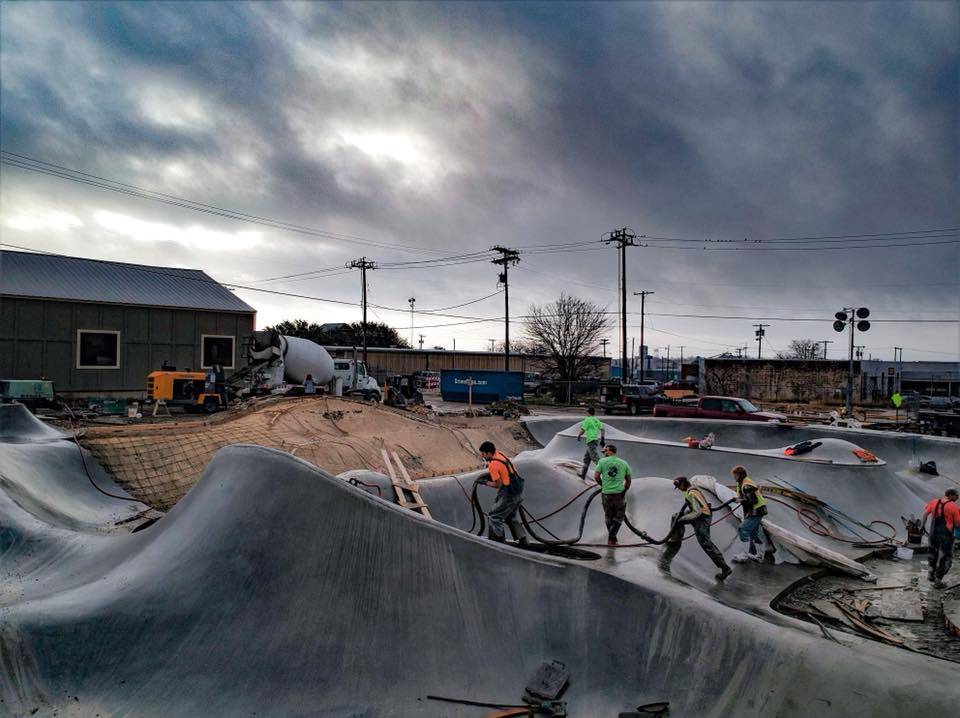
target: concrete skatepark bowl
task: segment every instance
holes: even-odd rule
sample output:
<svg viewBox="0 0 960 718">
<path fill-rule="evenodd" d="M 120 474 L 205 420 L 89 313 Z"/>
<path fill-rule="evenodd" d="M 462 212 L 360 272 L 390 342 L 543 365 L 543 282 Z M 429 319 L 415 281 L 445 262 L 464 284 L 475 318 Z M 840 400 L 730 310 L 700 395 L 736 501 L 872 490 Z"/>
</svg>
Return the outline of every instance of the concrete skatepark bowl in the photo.
<svg viewBox="0 0 960 718">
<path fill-rule="evenodd" d="M 890 716 L 955 714 L 959 694 L 956 664 L 845 634 L 830 642 L 813 626 L 770 609 L 773 596 L 816 568 L 790 563 L 738 566 L 726 583 L 713 581 L 714 568 L 693 542 L 686 542 L 668 571 L 659 568 L 657 547 L 589 548 L 600 558 L 583 562 L 495 544 L 471 534 L 470 475 L 421 481 L 433 520 L 392 504 L 384 477 L 367 472 L 358 487 L 277 450 L 238 444 L 217 452 L 199 483 L 161 520 L 133 533 L 124 522 L 147 509 L 124 495 L 84 451 L 16 406 L 0 406 L 0 714 L 80 716 L 483 716 L 491 709 L 430 701 L 429 693 L 513 705 L 541 662 L 563 661 L 572 679 L 564 698 L 570 716 L 614 716 L 650 701 L 669 700 L 671 716 Z M 731 465 L 742 462 L 761 483 L 774 476 L 865 522 L 918 512 L 957 471 L 958 443 L 869 433 L 673 421 L 608 420 L 608 435 L 638 476 L 628 498 L 631 522 L 661 537 L 680 501 L 668 478 L 707 473 L 725 482 Z M 573 416 L 529 421 L 528 428 L 544 447 L 515 461 L 526 480 L 526 506 L 535 517 L 546 514 L 586 488 L 570 467 L 582 455 Z M 559 537 L 575 535 L 585 495 L 542 524 Z M 790 459 L 781 448 L 812 438 L 827 438 L 825 455 Z M 585 518 L 583 542 L 598 545 L 606 535 L 597 501 Z M 729 559 L 738 521 L 732 516 L 713 527 L 714 539 Z M 773 504 L 769 519 L 799 532 L 806 530 L 788 505 Z M 716 449 L 688 450 L 678 439 L 714 430 Z M 936 460 L 943 476 L 926 480 L 911 467 L 916 455 Z M 863 465 L 847 456 L 848 444 L 872 450 L 883 462 Z M 850 558 L 867 553 L 849 543 L 807 535 Z M 493 491 L 480 489 L 480 500 L 489 508 Z"/>
</svg>

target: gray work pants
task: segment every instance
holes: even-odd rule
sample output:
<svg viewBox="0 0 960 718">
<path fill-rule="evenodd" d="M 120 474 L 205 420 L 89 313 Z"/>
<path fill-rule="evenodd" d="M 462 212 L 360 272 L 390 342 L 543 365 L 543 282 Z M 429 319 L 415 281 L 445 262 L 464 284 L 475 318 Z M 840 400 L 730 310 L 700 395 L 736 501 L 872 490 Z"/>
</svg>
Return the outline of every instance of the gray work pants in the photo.
<svg viewBox="0 0 960 718">
<path fill-rule="evenodd" d="M 660 558 L 661 567 L 668 567 L 673 558 L 679 551 L 682 545 L 684 525 L 691 525 L 697 540 L 704 551 L 717 567 L 722 569 L 728 567 L 722 554 L 711 539 L 711 516 L 701 514 L 691 522 L 678 522 L 667 539 L 666 547 Z"/>
<path fill-rule="evenodd" d="M 586 449 L 583 458 L 583 465 L 581 473 L 581 477 L 582 479 L 586 477 L 591 461 L 595 463 L 599 461 L 600 457 L 599 452 L 599 440 L 586 442 Z"/>
<path fill-rule="evenodd" d="M 488 514 L 489 522 L 489 537 L 494 540 L 503 541 L 505 537 L 505 522 L 509 527 L 513 538 L 519 540 L 526 537 L 523 526 L 518 516 L 519 509 L 522 503 L 522 494 L 510 494 L 506 488 L 500 488 L 496 496 L 495 502 Z"/>
</svg>

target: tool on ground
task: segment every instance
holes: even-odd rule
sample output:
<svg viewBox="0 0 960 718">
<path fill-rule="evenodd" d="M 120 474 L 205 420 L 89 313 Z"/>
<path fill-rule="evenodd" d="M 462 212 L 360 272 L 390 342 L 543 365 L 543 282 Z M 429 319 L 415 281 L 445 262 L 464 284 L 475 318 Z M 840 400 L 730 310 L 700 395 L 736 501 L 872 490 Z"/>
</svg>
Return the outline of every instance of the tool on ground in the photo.
<svg viewBox="0 0 960 718">
<path fill-rule="evenodd" d="M 637 707 L 636 711 L 619 712 L 618 718 L 645 718 L 651 716 L 665 716 L 669 714 L 669 709 L 670 703 L 667 701 L 661 701 L 657 702 L 653 702 L 641 705 Z"/>
</svg>

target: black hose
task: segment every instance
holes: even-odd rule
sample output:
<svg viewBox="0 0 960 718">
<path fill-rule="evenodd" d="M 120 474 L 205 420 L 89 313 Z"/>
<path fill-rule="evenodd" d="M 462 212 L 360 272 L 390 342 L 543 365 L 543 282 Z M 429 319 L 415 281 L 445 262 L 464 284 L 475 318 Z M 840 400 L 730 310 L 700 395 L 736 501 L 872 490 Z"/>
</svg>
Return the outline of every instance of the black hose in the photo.
<svg viewBox="0 0 960 718">
<path fill-rule="evenodd" d="M 588 498 L 581 512 L 578 533 L 576 537 L 572 539 L 556 539 L 558 540 L 544 539 L 535 532 L 530 524 L 531 521 L 539 526 L 549 533 L 547 529 L 540 524 L 539 520 L 534 517 L 521 505 L 519 511 L 521 520 L 525 528 L 530 534 L 534 538 L 542 544 L 556 546 L 568 546 L 579 543 L 583 534 L 586 514 L 593 500 L 601 493 L 601 489 L 597 488 Z"/>
<path fill-rule="evenodd" d="M 72 439 L 77 447 L 85 474 L 91 485 L 100 493 L 111 498 L 138 503 L 142 503 L 139 499 L 128 496 L 123 496 L 106 491 L 97 485 L 92 476 L 89 469 L 84 455 L 82 446 L 77 437 L 78 428 L 75 428 L 74 423 L 75 416 L 71 408 L 65 402 L 61 402 L 62 407 L 67 411 L 70 416 L 70 424 L 72 431 Z"/>
</svg>

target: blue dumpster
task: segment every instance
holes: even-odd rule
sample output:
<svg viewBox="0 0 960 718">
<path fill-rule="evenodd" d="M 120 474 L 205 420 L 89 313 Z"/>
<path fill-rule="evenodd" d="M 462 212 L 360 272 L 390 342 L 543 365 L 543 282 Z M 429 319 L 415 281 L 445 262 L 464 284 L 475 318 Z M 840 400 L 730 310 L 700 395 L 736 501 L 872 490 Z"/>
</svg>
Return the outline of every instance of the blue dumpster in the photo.
<svg viewBox="0 0 960 718">
<path fill-rule="evenodd" d="M 523 402 L 523 372 L 516 372 L 452 369 L 454 370 L 441 370 L 440 388 L 442 401 L 461 402 L 466 403 L 472 386 L 472 402 L 477 403 L 491 403 L 506 399 Z"/>
</svg>

